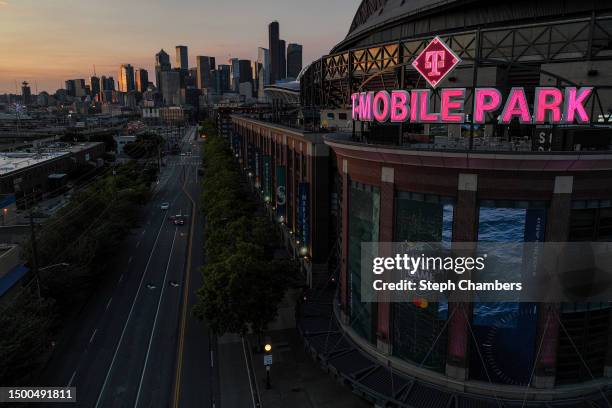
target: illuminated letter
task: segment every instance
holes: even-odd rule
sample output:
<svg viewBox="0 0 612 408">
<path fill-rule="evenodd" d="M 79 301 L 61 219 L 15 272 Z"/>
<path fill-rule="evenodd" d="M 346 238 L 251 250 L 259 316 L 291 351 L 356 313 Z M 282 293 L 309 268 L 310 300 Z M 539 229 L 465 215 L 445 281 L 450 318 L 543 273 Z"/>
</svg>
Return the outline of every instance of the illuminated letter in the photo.
<svg viewBox="0 0 612 408">
<path fill-rule="evenodd" d="M 418 121 L 421 123 L 432 123 L 439 122 L 440 116 L 438 113 L 431 113 L 429 110 L 430 104 L 430 100 L 431 90 L 425 90 L 420 92 L 419 99 L 419 104 Z"/>
<path fill-rule="evenodd" d="M 445 89 L 441 90 L 441 113 L 440 113 L 442 122 L 451 123 L 463 123 L 465 116 L 463 112 L 464 108 L 465 92 L 465 88 L 460 88 L 458 89 Z"/>
<path fill-rule="evenodd" d="M 373 103 L 372 108 L 374 119 L 379 122 L 385 122 L 389 119 L 390 113 L 390 94 L 386 91 L 380 91 L 375 94 L 373 99 Z"/>
<path fill-rule="evenodd" d="M 531 117 L 527 103 L 524 88 L 514 87 L 510 89 L 510 94 L 502 112 L 501 119 L 501 124 L 508 124 L 516 115 L 519 119 L 519 122 L 524 124 L 531 123 Z"/>
<path fill-rule="evenodd" d="M 574 87 L 570 87 L 565 90 L 564 123 L 572 124 L 575 120 L 580 123 L 588 123 L 590 119 L 585 109 L 584 105 L 587 100 L 593 91 L 593 87 L 583 87 L 579 89 Z"/>
<path fill-rule="evenodd" d="M 474 107 L 474 115 L 473 122 L 480 124 L 485 123 L 485 113 L 496 111 L 500 107 L 502 98 L 501 97 L 501 93 L 497 90 L 493 88 L 479 88 L 475 90 Z"/>
<path fill-rule="evenodd" d="M 408 118 L 409 110 L 409 102 L 410 94 L 406 91 L 400 90 L 392 91 L 391 96 L 391 122 L 404 122 Z"/>
<path fill-rule="evenodd" d="M 352 119 L 355 120 L 359 120 L 359 108 L 357 103 L 359 95 L 358 93 L 354 93 L 351 95 L 352 103 Z"/>
<path fill-rule="evenodd" d="M 359 94 L 359 107 L 358 105 L 359 113 L 359 117 L 361 121 L 372 121 L 372 106 L 373 92 L 363 92 Z"/>
<path fill-rule="evenodd" d="M 411 97 L 410 102 L 411 100 L 410 109 L 411 107 L 410 114 L 410 121 L 413 122 L 417 122 L 418 118 L 419 104 L 418 105 L 419 97 L 420 93 L 424 91 L 418 90 L 412 90 L 411 93 Z"/>
<path fill-rule="evenodd" d="M 563 100 L 563 95 L 560 89 L 550 87 L 536 87 L 535 92 L 534 106 L 535 112 L 535 124 L 542 124 L 548 121 L 550 123 L 560 123 L 561 119 L 561 104 Z M 546 112 L 550 112 L 549 116 Z"/>
</svg>

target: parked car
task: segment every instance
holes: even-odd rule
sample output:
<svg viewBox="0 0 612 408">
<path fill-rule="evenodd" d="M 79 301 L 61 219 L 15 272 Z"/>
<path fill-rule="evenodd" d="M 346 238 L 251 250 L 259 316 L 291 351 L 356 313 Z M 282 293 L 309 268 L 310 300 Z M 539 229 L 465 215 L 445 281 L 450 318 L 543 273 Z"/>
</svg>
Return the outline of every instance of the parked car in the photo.
<svg viewBox="0 0 612 408">
<path fill-rule="evenodd" d="M 161 204 L 160 207 L 161 210 L 166 211 L 168 210 L 170 205 L 169 204 L 168 202 L 165 202 Z"/>
</svg>

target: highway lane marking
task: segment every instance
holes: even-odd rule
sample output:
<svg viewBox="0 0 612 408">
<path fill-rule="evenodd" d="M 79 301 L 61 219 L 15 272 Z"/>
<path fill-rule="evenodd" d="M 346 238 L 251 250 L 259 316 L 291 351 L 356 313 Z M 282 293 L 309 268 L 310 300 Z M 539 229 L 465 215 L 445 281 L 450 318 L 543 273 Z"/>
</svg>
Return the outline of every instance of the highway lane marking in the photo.
<svg viewBox="0 0 612 408">
<path fill-rule="evenodd" d="M 158 302 L 156 311 L 154 319 L 154 322 L 149 341 L 148 343 L 146 355 L 143 368 L 141 375 L 134 407 L 138 406 L 139 401 L 142 389 L 142 387 L 148 364 L 149 357 L 153 339 L 154 337 L 161 305 L 166 286 L 164 283 L 166 282 L 169 269 L 172 258 L 173 252 L 178 231 L 178 226 L 175 231 L 164 275 L 162 284 L 162 288 Z"/>
<path fill-rule="evenodd" d="M 142 241 L 138 241 L 136 245 L 136 249 L 137 248 L 140 246 L 141 242 Z"/>
<path fill-rule="evenodd" d="M 122 343 L 128 325 L 131 319 L 138 296 L 140 292 L 149 266 L 162 230 L 165 224 L 163 221 L 160 225 L 159 229 L 148 259 L 137 290 L 135 295 L 126 321 L 123 327 L 119 340 L 115 349 L 111 363 L 105 377 L 105 379 L 97 399 L 95 406 L 96 408 L 100 406 L 100 403 L 109 379 L 117 357 L 119 349 Z"/>
<path fill-rule="evenodd" d="M 128 262 L 128 264 L 132 264 L 131 263 L 133 259 L 133 256 L 130 256 Z"/>
<path fill-rule="evenodd" d="M 71 387 L 76 375 L 76 371 L 77 370 L 73 371 L 72 375 L 67 386 L 65 387 Z"/>
<path fill-rule="evenodd" d="M 174 397 L 173 408 L 179 408 L 181 382 L 183 354 L 184 350 L 184 341 L 186 326 L 190 280 L 193 239 L 193 234 L 195 227 L 196 203 L 185 187 L 186 183 L 186 179 L 183 180 L 182 189 L 192 204 L 192 208 L 190 232 L 187 255 L 187 268 L 185 272 L 185 282 L 183 290 L 183 300 L 181 318 L 181 322 L 177 355 L 177 364 L 175 372 Z"/>
<path fill-rule="evenodd" d="M 108 310 L 109 307 L 111 303 L 113 298 L 111 297 L 108 302 L 105 309 Z"/>
<path fill-rule="evenodd" d="M 210 358 L 211 368 L 214 368 L 214 354 L 213 350 L 210 350 Z"/>
<path fill-rule="evenodd" d="M 97 332 L 97 327 L 93 332 L 90 338 L 89 342 L 90 344 L 92 343 L 95 336 Z"/>
<path fill-rule="evenodd" d="M 119 279 L 118 284 L 122 282 L 124 275 L 122 274 Z"/>
</svg>

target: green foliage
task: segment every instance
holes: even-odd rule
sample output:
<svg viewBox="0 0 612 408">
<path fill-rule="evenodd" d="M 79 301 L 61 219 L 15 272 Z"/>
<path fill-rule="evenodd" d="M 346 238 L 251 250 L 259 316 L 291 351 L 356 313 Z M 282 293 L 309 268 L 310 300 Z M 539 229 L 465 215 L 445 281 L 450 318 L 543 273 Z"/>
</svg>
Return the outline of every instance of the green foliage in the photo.
<svg viewBox="0 0 612 408">
<path fill-rule="evenodd" d="M 54 329 L 61 328 L 62 317 L 71 316 L 72 310 L 86 300 L 103 274 L 125 236 L 136 223 L 140 206 L 149 198 L 149 177 L 141 166 L 133 162 L 115 168 L 115 175 L 110 172 L 84 190 L 74 194 L 70 202 L 47 221 L 37 234 L 37 249 L 42 298 L 38 299 L 34 282 L 17 294 L 15 299 L 7 298 L 7 305 L 0 305 L 0 383 L 26 385 L 48 355 L 50 338 Z M 32 266 L 32 242 L 28 242 L 23 246 L 27 263 Z M 59 263 L 68 265 L 54 267 L 46 270 L 41 268 Z"/>
<path fill-rule="evenodd" d="M 164 139 L 159 135 L 149 132 L 138 135 L 134 142 L 127 143 L 122 150 L 129 156 L 135 159 L 155 157 L 158 153 L 160 146 L 164 143 Z"/>
<path fill-rule="evenodd" d="M 0 382 L 3 386 L 22 385 L 36 375 L 35 371 L 42 363 L 50 348 L 50 334 L 51 320 L 47 314 L 52 304 L 49 300 L 40 301 L 32 294 L 27 292 L 18 298 L 16 302 L 3 307 L 7 307 L 0 315 L 0 368 Z"/>
<path fill-rule="evenodd" d="M 207 265 L 202 268 L 204 283 L 198 292 L 199 302 L 194 309 L 195 316 L 206 320 L 213 331 L 219 335 L 230 332 L 243 334 L 250 330 L 261 333 L 276 316 L 278 307 L 286 290 L 293 264 L 273 260 L 273 251 L 280 244 L 274 227 L 268 218 L 256 215 L 257 206 L 243 183 L 232 154 L 225 141 L 217 135 L 213 124 L 206 122 L 199 128 L 208 136 L 202 150 L 204 175 L 200 200 L 206 221 L 205 236 L 205 250 Z"/>
</svg>

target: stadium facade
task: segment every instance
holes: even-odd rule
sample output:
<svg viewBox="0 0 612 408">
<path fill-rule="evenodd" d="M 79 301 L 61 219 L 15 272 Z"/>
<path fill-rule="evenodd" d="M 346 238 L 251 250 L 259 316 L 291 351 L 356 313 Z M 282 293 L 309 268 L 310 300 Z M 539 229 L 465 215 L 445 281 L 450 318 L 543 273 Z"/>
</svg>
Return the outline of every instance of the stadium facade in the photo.
<svg viewBox="0 0 612 408">
<path fill-rule="evenodd" d="M 303 71 L 300 80 L 301 130 L 253 118 L 234 116 L 232 143 L 246 171 L 267 172 L 265 195 L 286 229 L 289 241 L 308 262 L 310 285 L 326 290 L 310 291 L 301 310 L 301 329 L 309 348 L 325 368 L 381 406 L 444 407 L 500 406 L 500 400 L 579 407 L 587 398 L 605 408 L 612 400 L 612 316 L 610 304 L 478 303 L 363 303 L 360 297 L 361 243 L 370 241 L 463 242 L 612 241 L 612 2 L 602 1 L 363 0 L 345 39 Z M 390 95 L 398 91 L 418 105 L 424 120 L 393 121 L 379 111 L 382 120 L 359 120 L 359 95 Z M 556 117 L 553 97 L 547 113 L 558 120 L 536 120 L 541 88 L 566 97 L 565 89 L 591 89 L 576 111 L 583 117 L 572 117 L 559 101 Z M 417 68 L 426 49 L 439 40 L 449 54 L 425 61 L 429 70 L 456 61 L 433 85 Z M 448 107 L 447 89 L 460 90 L 462 115 L 454 124 L 434 115 Z M 494 89 L 503 101 L 478 119 L 478 89 Z M 331 270 L 329 280 L 317 278 L 316 271 Z M 281 214 L 274 190 L 282 187 Z"/>
</svg>

